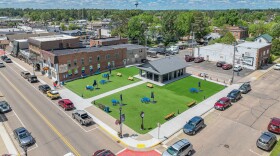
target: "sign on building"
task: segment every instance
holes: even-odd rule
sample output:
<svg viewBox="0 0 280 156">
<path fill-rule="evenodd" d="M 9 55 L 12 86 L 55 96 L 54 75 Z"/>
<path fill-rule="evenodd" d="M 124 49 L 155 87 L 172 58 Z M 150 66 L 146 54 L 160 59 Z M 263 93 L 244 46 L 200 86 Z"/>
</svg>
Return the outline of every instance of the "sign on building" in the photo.
<svg viewBox="0 0 280 156">
<path fill-rule="evenodd" d="M 242 60 L 242 64 L 244 65 L 253 66 L 254 60 L 254 58 L 252 57 L 243 57 Z"/>
<path fill-rule="evenodd" d="M 68 67 L 67 64 L 62 64 L 64 65 L 59 65 L 59 73 L 64 73 L 68 71 Z"/>
</svg>

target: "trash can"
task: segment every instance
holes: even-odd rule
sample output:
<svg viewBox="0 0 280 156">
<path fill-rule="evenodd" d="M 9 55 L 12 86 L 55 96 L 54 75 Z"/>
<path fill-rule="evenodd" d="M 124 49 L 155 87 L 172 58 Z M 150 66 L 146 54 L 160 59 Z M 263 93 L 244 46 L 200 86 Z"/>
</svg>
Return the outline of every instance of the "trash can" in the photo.
<svg viewBox="0 0 280 156">
<path fill-rule="evenodd" d="M 105 106 L 104 111 L 108 113 L 110 112 L 110 108 L 107 106 Z"/>
</svg>

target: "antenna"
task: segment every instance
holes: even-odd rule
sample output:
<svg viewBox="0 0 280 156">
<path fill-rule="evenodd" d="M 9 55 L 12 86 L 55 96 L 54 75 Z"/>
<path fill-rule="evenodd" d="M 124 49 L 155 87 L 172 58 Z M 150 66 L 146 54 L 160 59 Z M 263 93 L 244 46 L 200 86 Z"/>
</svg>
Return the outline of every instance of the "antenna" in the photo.
<svg viewBox="0 0 280 156">
<path fill-rule="evenodd" d="M 139 4 L 137 0 L 135 3 L 136 8 L 137 8 Z"/>
</svg>

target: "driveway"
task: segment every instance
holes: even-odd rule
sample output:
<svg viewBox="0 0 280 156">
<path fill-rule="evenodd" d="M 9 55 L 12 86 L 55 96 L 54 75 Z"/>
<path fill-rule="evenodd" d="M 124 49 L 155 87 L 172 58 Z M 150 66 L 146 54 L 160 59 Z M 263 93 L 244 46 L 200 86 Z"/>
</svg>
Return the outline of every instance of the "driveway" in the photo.
<svg viewBox="0 0 280 156">
<path fill-rule="evenodd" d="M 280 109 L 280 96 L 279 92 L 280 88 L 280 84 L 274 82 L 277 82 L 280 76 L 280 72 L 273 70 L 257 80 L 252 82 L 252 91 L 247 94 L 243 94 L 243 98 L 239 101 L 233 104 L 233 106 L 223 111 L 214 110 L 204 117 L 207 126 L 194 136 L 189 136 L 179 131 L 174 137 L 169 139 L 165 145 L 162 146 L 166 148 L 159 147 L 158 150 L 162 152 L 169 146 L 180 139 L 187 138 L 194 145 L 195 155 L 204 156 L 204 155 L 213 156 L 225 156 L 223 155 L 232 156 L 241 155 L 252 156 L 269 155 L 269 153 L 261 150 L 256 147 L 256 141 L 262 132 L 266 130 L 271 117 L 280 117 L 279 111 Z"/>
</svg>

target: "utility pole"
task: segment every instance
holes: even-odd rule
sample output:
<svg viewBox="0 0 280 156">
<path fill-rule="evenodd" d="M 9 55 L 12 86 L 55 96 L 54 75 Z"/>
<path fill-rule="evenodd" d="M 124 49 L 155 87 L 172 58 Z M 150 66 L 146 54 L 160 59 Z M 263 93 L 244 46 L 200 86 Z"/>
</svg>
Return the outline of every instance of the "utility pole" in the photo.
<svg viewBox="0 0 280 156">
<path fill-rule="evenodd" d="M 233 68 L 235 65 L 235 61 L 236 47 L 236 42 L 234 42 L 234 47 L 233 60 Z M 232 70 L 232 74 L 231 83 L 232 84 L 234 80 L 234 70 Z"/>
</svg>

